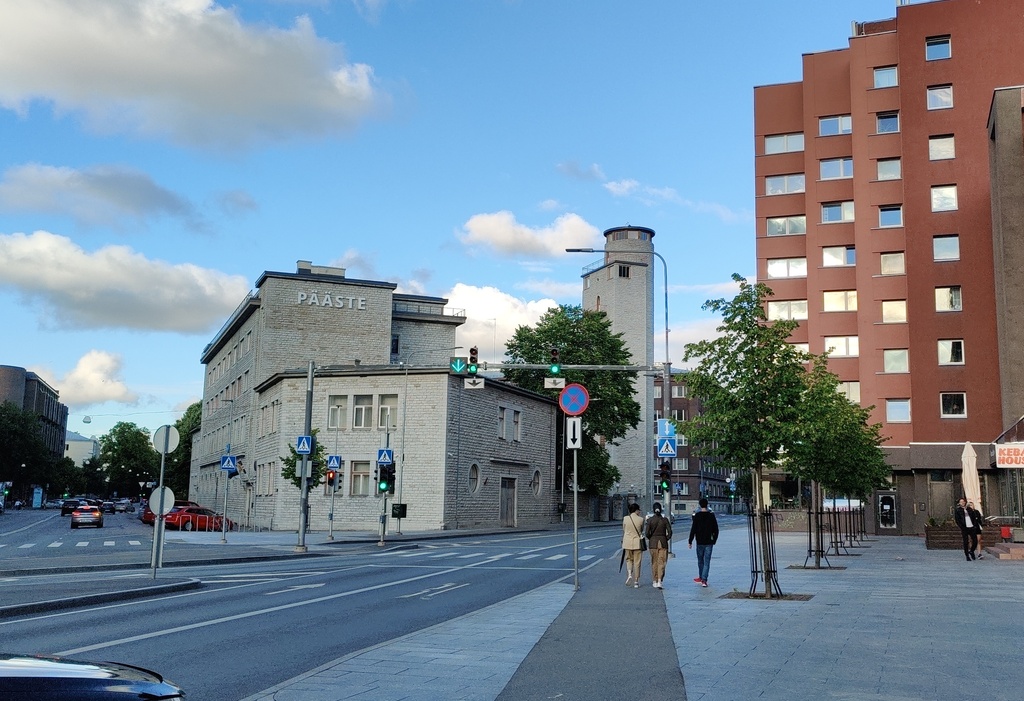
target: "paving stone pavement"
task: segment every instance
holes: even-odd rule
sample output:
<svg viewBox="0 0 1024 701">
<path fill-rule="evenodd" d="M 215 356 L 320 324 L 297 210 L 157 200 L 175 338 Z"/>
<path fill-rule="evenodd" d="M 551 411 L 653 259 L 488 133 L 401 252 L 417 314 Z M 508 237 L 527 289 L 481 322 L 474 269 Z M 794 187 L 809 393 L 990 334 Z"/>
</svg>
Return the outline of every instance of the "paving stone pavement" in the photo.
<svg viewBox="0 0 1024 701">
<path fill-rule="evenodd" d="M 695 559 L 677 525 L 676 557 L 670 559 L 663 592 L 665 610 L 688 700 L 811 699 L 912 701 L 1015 700 L 1024 697 L 1024 668 L 1017 653 L 1024 620 L 1024 565 L 990 558 L 967 563 L 959 551 L 927 551 L 922 537 L 876 537 L 827 560 L 833 569 L 805 569 L 806 537 L 801 534 L 776 534 L 780 584 L 784 593 L 810 595 L 809 601 L 763 601 L 728 596 L 751 588 L 746 529 L 725 528 L 714 552 L 708 589 L 694 585 Z M 575 666 L 588 668 L 594 677 L 581 685 L 579 697 L 559 688 L 558 699 L 596 698 L 591 690 L 613 669 L 606 646 L 587 644 L 597 636 L 621 635 L 637 664 L 643 664 L 644 631 L 630 625 L 629 605 L 650 608 L 649 591 L 638 597 L 607 572 L 618 567 L 618 558 L 610 556 L 580 574 L 581 592 L 590 586 L 616 588 L 600 595 L 618 597 L 614 615 L 581 618 L 571 582 L 553 584 L 468 615 L 347 656 L 253 696 L 244 701 L 330 701 L 346 699 L 365 701 L 434 701 L 550 698 L 514 694 L 516 688 L 533 695 L 544 684 L 508 684 L 517 672 L 551 673 L 530 654 L 546 648 L 537 644 L 563 615 L 578 631 Z M 680 698 L 642 687 L 624 688 L 618 682 L 599 698 Z M 383 660 L 404 665 L 400 674 L 384 673 Z M 649 614 L 649 609 L 636 608 L 638 618 Z"/>
</svg>

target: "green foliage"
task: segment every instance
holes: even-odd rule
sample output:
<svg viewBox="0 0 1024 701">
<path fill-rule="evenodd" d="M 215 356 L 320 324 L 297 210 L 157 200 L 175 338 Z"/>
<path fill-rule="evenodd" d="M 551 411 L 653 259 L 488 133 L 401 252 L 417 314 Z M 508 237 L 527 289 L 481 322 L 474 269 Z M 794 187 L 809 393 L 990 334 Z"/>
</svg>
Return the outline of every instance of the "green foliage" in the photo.
<svg viewBox="0 0 1024 701">
<path fill-rule="evenodd" d="M 189 491 L 189 484 L 192 454 L 192 437 L 200 429 L 202 414 L 202 404 L 197 401 L 189 406 L 181 417 L 174 424 L 180 436 L 179 446 L 167 456 L 165 463 L 165 483 L 178 498 L 187 498 Z"/>
<path fill-rule="evenodd" d="M 75 464 L 74 460 L 68 457 L 64 457 L 54 463 L 52 470 L 46 483 L 48 485 L 47 492 L 47 498 L 58 498 L 65 494 L 72 495 L 81 493 L 85 487 L 85 481 L 82 469 Z"/>
<path fill-rule="evenodd" d="M 29 487 L 35 484 L 45 484 L 47 475 L 54 461 L 43 440 L 39 418 L 34 412 L 23 409 L 13 402 L 4 402 L 0 407 L 0 481 L 9 481 L 14 483 L 12 495 L 26 495 Z"/>
<path fill-rule="evenodd" d="M 613 443 L 639 424 L 642 409 L 634 397 L 635 372 L 576 370 L 566 367 L 570 365 L 631 365 L 633 361 L 620 334 L 612 334 L 610 322 L 604 312 L 586 311 L 579 306 L 562 305 L 548 310 L 533 328 L 520 326 L 507 344 L 506 353 L 510 363 L 551 365 L 551 348 L 559 348 L 560 376 L 568 383 L 578 383 L 586 387 L 590 397 L 589 407 L 581 417 L 584 432 L 582 447 L 578 456 L 579 482 L 587 493 L 595 495 L 606 494 L 620 478 L 618 470 L 610 464 L 608 452 L 593 437 L 600 436 Z M 543 387 L 549 369 L 505 369 L 504 376 L 507 381 L 540 394 L 553 393 Z M 565 466 L 567 476 L 571 475 L 571 464 Z"/>
<path fill-rule="evenodd" d="M 117 422 L 110 431 L 99 438 L 100 448 L 99 462 L 105 469 L 104 485 L 90 491 L 105 496 L 116 493 L 120 496 L 140 493 L 139 481 L 157 481 L 160 463 L 160 454 L 152 446 L 149 430 L 129 422 Z"/>
<path fill-rule="evenodd" d="M 309 457 L 312 461 L 310 468 L 310 474 L 313 479 L 312 485 L 319 484 L 323 479 L 326 472 L 327 452 L 326 448 L 320 441 L 316 439 L 319 429 L 315 428 L 311 430 L 316 447 Z M 289 443 L 289 457 L 280 456 L 283 466 L 281 474 L 285 478 L 301 490 L 302 482 L 297 470 L 303 456 L 297 453 L 294 446 Z"/>
</svg>

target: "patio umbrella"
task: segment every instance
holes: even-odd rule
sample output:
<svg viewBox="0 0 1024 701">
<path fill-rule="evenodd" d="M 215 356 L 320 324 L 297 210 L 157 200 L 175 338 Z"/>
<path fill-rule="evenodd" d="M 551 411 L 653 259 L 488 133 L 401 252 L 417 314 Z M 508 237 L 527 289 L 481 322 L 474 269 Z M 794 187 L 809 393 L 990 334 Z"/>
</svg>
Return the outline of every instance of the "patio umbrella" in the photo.
<svg viewBox="0 0 1024 701">
<path fill-rule="evenodd" d="M 964 497 L 970 502 L 972 502 L 978 511 L 984 513 L 982 506 L 980 480 L 977 465 L 977 453 L 970 442 L 966 442 L 962 454 L 962 481 L 964 493 Z"/>
</svg>

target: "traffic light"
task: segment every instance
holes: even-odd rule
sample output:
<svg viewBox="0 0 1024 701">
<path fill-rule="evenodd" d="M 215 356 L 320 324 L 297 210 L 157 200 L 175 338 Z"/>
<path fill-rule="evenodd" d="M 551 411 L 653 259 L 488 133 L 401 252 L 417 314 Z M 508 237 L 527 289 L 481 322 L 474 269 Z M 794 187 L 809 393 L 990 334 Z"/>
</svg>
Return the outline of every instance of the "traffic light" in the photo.
<svg viewBox="0 0 1024 701">
<path fill-rule="evenodd" d="M 660 473 L 659 486 L 663 492 L 669 492 L 671 485 L 671 464 L 668 462 L 662 462 L 660 466 Z"/>
<path fill-rule="evenodd" d="M 479 365 L 478 352 L 478 347 L 472 346 L 469 352 L 467 371 L 469 375 L 477 375 Z"/>
<path fill-rule="evenodd" d="M 326 476 L 328 488 L 332 491 L 336 491 L 338 486 L 338 476 L 337 471 L 330 469 L 326 472 Z"/>
<path fill-rule="evenodd" d="M 391 466 L 382 465 L 379 469 L 379 476 L 377 482 L 377 490 L 378 494 L 393 493 L 393 484 Z"/>
<path fill-rule="evenodd" d="M 561 370 L 560 356 L 560 352 L 558 348 L 552 348 L 550 351 L 550 364 L 549 369 L 551 375 L 559 375 Z"/>
<path fill-rule="evenodd" d="M 388 472 L 389 481 L 388 492 L 391 496 L 395 494 L 396 484 L 396 465 L 392 465 L 387 468 Z"/>
</svg>

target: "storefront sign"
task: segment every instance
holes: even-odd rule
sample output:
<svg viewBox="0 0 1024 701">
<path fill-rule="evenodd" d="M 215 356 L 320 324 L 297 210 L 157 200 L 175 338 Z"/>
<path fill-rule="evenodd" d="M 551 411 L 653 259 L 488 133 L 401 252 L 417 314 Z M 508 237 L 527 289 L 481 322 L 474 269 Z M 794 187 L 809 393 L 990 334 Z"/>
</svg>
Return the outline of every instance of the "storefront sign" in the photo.
<svg viewBox="0 0 1024 701">
<path fill-rule="evenodd" d="M 996 455 L 996 466 L 999 468 L 1024 468 L 1024 443 L 1019 442 L 1015 443 L 995 444 Z"/>
<path fill-rule="evenodd" d="M 299 292 L 298 295 L 297 303 L 312 306 L 336 308 L 343 309 L 366 310 L 367 306 L 366 298 L 345 296 L 340 295 L 329 292 L 319 293 L 315 291 L 307 292 Z"/>
</svg>

